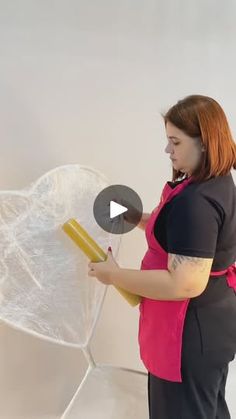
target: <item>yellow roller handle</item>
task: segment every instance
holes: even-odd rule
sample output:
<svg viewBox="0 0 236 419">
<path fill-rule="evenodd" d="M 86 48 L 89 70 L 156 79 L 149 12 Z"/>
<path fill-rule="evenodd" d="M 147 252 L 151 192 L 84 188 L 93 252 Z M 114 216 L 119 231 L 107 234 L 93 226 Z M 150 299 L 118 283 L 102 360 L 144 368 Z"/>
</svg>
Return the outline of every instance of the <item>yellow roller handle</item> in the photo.
<svg viewBox="0 0 236 419">
<path fill-rule="evenodd" d="M 81 225 L 74 219 L 70 219 L 61 227 L 67 235 L 74 241 L 87 256 L 92 262 L 101 262 L 107 260 L 107 255 L 102 249 L 93 239 Z M 140 303 L 141 297 L 133 294 L 119 287 L 115 287 L 122 296 L 128 301 L 130 305 L 135 306 Z"/>
</svg>

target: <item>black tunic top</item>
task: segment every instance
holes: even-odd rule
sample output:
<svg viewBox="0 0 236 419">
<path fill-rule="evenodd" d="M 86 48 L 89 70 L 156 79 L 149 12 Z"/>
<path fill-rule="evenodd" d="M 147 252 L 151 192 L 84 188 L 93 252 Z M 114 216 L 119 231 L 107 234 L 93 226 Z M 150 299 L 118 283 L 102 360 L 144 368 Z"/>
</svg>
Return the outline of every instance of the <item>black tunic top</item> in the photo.
<svg viewBox="0 0 236 419">
<path fill-rule="evenodd" d="M 154 226 L 154 235 L 160 244 L 166 252 L 188 256 L 208 258 L 213 258 L 212 271 L 218 271 L 226 268 L 236 261 L 236 188 L 231 173 L 227 175 L 215 177 L 203 182 L 195 182 L 189 185 L 179 194 L 163 207 Z M 235 295 L 231 288 L 227 287 L 226 277 L 225 275 L 218 277 L 212 277 L 203 293 L 198 297 L 191 299 L 191 304 L 199 306 L 214 302 Z M 184 180 L 174 182 L 167 182 L 173 188 Z"/>
</svg>

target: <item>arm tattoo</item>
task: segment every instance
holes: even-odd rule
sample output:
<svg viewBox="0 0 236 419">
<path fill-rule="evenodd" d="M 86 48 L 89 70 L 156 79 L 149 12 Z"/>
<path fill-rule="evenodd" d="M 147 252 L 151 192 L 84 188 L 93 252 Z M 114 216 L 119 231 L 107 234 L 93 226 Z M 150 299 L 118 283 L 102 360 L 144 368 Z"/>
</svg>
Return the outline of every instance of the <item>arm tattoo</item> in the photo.
<svg viewBox="0 0 236 419">
<path fill-rule="evenodd" d="M 174 270 L 176 270 L 179 265 L 185 263 L 187 263 L 193 266 L 194 268 L 194 266 L 198 267 L 199 270 L 200 268 L 200 272 L 204 272 L 207 268 L 209 266 L 208 261 L 205 260 L 205 259 L 194 257 L 185 256 L 181 255 L 174 254 L 170 254 L 171 256 L 171 268 Z"/>
</svg>

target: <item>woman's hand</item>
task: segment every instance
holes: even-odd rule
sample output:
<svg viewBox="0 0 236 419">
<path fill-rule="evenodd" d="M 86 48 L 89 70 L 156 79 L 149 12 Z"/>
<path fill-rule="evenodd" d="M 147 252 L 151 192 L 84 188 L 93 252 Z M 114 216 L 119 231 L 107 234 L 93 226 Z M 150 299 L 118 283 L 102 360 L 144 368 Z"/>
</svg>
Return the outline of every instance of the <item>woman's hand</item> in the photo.
<svg viewBox="0 0 236 419">
<path fill-rule="evenodd" d="M 150 213 L 144 213 L 143 212 L 142 217 L 138 225 L 136 226 L 143 230 L 145 230 L 147 223 L 151 215 Z"/>
<path fill-rule="evenodd" d="M 128 207 L 128 211 L 123 214 L 124 220 L 131 224 L 132 224 L 138 227 L 143 230 L 145 230 L 147 223 L 151 215 L 150 213 L 143 213 L 141 212 L 136 208 L 130 204 L 128 202 L 126 205 L 126 202 L 121 200 L 121 205 L 126 206 Z"/>
<path fill-rule="evenodd" d="M 124 220 L 131 224 L 135 225 L 136 226 L 140 222 L 142 217 L 142 213 L 136 208 L 130 204 L 127 204 L 122 202 L 122 205 L 126 207 L 128 207 L 128 211 L 123 214 Z"/>
<path fill-rule="evenodd" d="M 102 262 L 90 262 L 88 265 L 90 269 L 88 273 L 88 275 L 92 277 L 96 277 L 99 281 L 106 285 L 111 285 L 112 283 L 112 274 L 113 272 L 121 269 L 113 257 L 111 249 L 109 247 L 106 261 Z"/>
<path fill-rule="evenodd" d="M 127 208 L 129 210 L 125 212 L 124 212 L 122 216 L 124 220 L 128 223 L 135 225 L 137 225 L 141 219 L 142 215 L 141 211 L 136 208 L 132 205 L 131 205 L 130 201 L 125 200 L 124 198 L 119 198 L 121 199 L 114 198 L 113 201 Z"/>
</svg>

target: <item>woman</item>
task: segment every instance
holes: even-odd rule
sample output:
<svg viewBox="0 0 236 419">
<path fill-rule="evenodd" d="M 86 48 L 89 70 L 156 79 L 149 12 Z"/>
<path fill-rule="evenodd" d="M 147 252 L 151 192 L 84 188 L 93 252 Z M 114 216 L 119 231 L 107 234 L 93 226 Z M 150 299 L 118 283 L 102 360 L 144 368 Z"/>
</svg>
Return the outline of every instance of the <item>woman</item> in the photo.
<svg viewBox="0 0 236 419">
<path fill-rule="evenodd" d="M 139 340 L 141 357 L 148 371 L 148 394 L 150 419 L 228 419 L 230 416 L 225 399 L 225 388 L 229 363 L 234 359 L 236 347 L 236 190 L 230 170 L 236 167 L 236 146 L 233 140 L 224 111 L 216 101 L 209 97 L 193 94 L 178 102 L 163 116 L 168 142 L 165 150 L 170 156 L 173 166 L 173 175 L 172 182 L 167 182 L 163 190 L 160 202 L 151 214 L 143 214 L 139 227 L 145 228 L 148 249 L 142 261 L 141 270 L 121 269 L 114 260 L 110 251 L 106 262 L 89 264 L 89 275 L 94 276 L 104 283 L 118 286 L 143 297 L 140 306 Z"/>
</svg>

